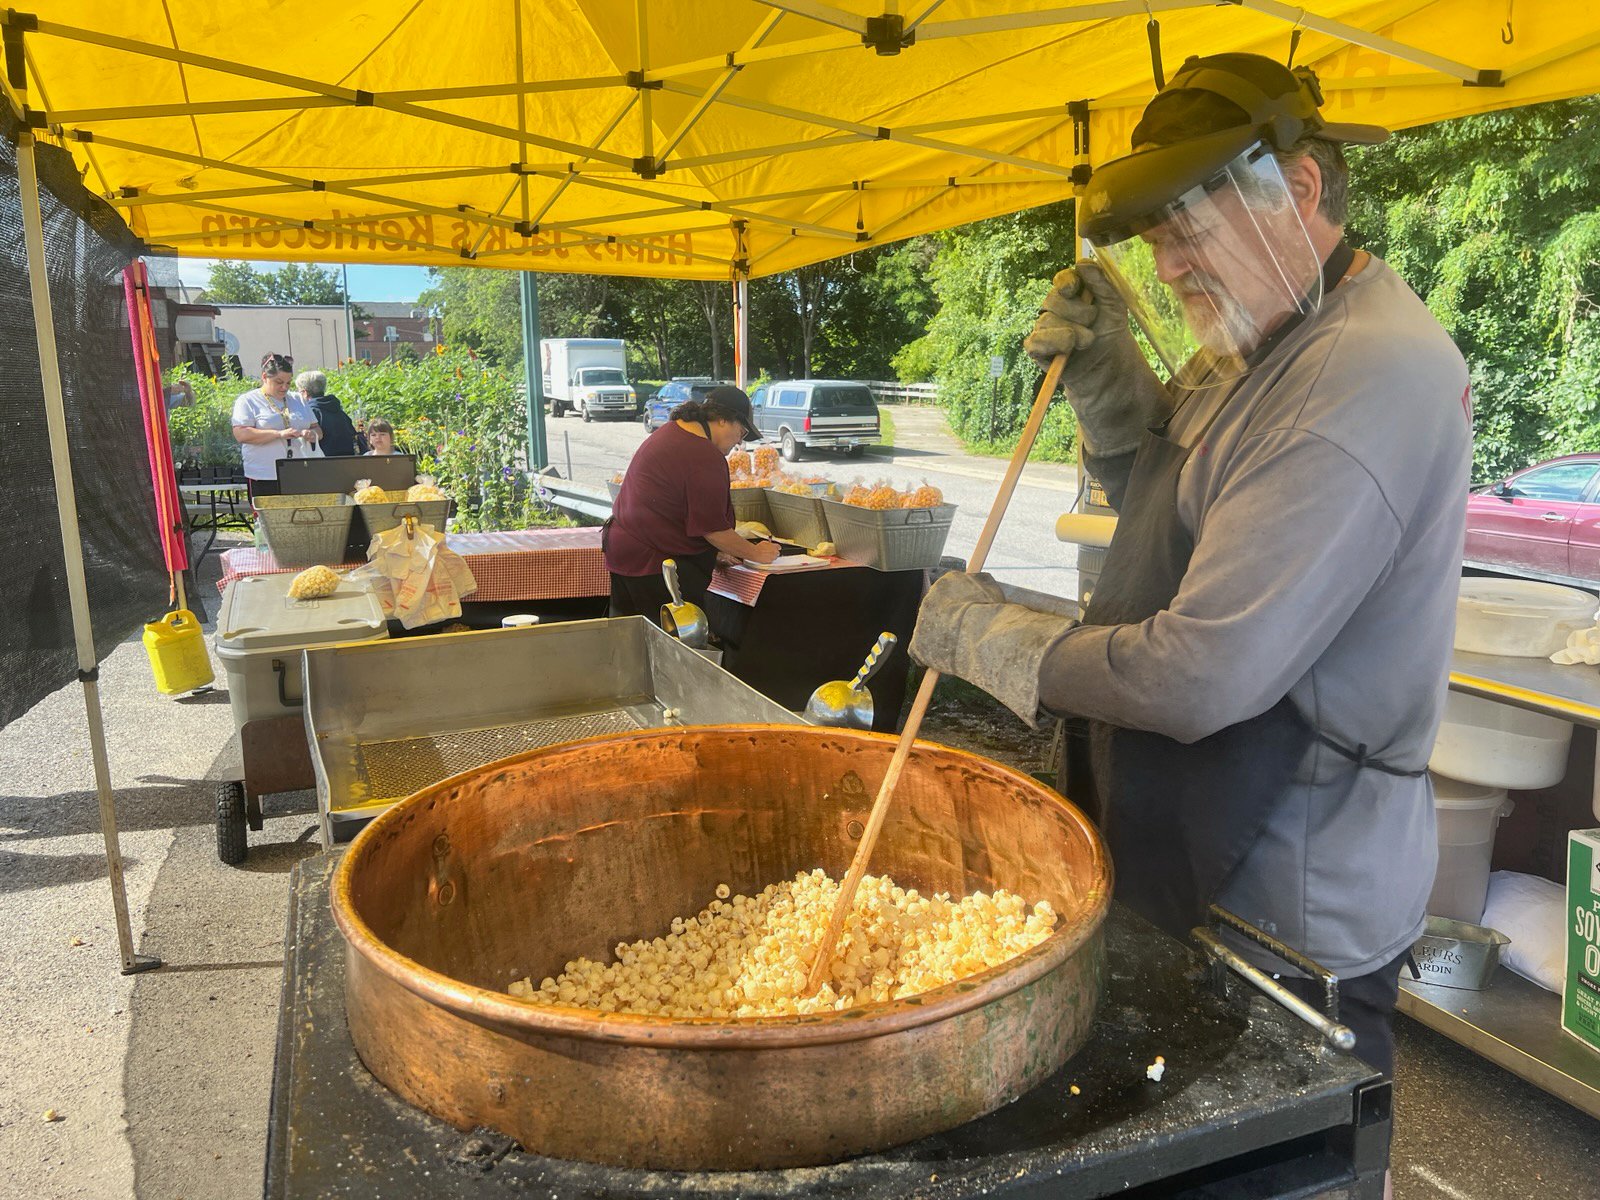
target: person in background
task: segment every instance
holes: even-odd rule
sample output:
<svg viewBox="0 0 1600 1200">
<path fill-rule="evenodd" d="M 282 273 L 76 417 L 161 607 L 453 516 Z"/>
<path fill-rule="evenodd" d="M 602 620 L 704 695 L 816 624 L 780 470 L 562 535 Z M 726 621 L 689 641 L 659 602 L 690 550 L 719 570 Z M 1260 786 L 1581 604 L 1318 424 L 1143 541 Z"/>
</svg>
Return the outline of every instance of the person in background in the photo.
<svg viewBox="0 0 1600 1200">
<path fill-rule="evenodd" d="M 388 420 L 378 418 L 367 422 L 367 438 L 370 448 L 366 451 L 366 455 L 391 455 L 396 453 L 393 426 Z"/>
<path fill-rule="evenodd" d="M 241 449 L 250 496 L 281 494 L 276 470 L 279 462 L 302 452 L 308 438 L 315 439 L 322 434 L 314 415 L 298 394 L 291 392 L 293 365 L 289 356 L 270 352 L 261 359 L 260 386 L 242 394 L 235 401 L 232 416 L 232 432 Z"/>
<path fill-rule="evenodd" d="M 366 455 L 371 448 L 367 435 L 367 422 L 365 418 L 358 418 L 354 424 L 354 437 L 355 453 L 359 455 Z"/>
<path fill-rule="evenodd" d="M 165 402 L 168 409 L 187 407 L 193 406 L 195 399 L 195 390 L 188 379 L 178 379 L 166 385 L 164 391 Z"/>
<path fill-rule="evenodd" d="M 309 370 L 298 375 L 295 382 L 302 397 L 314 413 L 318 424 L 322 428 L 321 446 L 325 455 L 352 456 L 357 453 L 354 425 L 337 396 L 327 394 L 327 377 L 321 370 Z"/>
<path fill-rule="evenodd" d="M 660 609 L 671 600 L 661 572 L 665 558 L 676 560 L 683 598 L 690 603 L 702 602 L 719 554 L 766 564 L 777 558 L 778 546 L 771 541 L 752 542 L 736 533 L 726 456 L 744 440 L 759 440 L 748 395 L 734 386 L 715 387 L 702 401 L 688 401 L 671 410 L 671 419 L 648 437 L 632 459 L 601 537 L 611 581 L 609 616 L 642 615 L 659 624 Z"/>
</svg>

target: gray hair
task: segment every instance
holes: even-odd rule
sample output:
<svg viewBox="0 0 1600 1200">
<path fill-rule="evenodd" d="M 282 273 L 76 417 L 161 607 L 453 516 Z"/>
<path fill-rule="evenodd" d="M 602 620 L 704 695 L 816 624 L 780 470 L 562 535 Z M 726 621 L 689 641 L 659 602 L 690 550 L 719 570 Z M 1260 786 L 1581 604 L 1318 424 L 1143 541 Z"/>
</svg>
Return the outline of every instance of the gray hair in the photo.
<svg viewBox="0 0 1600 1200">
<path fill-rule="evenodd" d="M 319 370 L 309 370 L 299 374 L 294 382 L 298 389 L 313 398 L 319 398 L 325 395 L 327 387 L 327 379 L 325 373 Z"/>
<path fill-rule="evenodd" d="M 1288 151 L 1279 153 L 1280 161 L 1286 165 L 1308 156 L 1317 164 L 1321 177 L 1321 194 L 1318 209 L 1331 225 L 1341 228 L 1345 225 L 1348 213 L 1349 167 L 1341 144 L 1316 137 L 1304 138 Z"/>
</svg>

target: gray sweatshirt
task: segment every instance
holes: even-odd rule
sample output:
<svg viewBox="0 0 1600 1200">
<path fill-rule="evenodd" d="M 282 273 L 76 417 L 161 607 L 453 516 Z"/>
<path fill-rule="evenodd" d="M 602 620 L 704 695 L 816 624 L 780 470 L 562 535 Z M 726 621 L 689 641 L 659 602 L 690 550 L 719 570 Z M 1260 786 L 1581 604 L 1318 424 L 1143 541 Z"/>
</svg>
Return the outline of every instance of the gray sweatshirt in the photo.
<svg viewBox="0 0 1600 1200">
<path fill-rule="evenodd" d="M 1170 436 L 1186 445 L 1220 405 L 1223 410 L 1181 473 L 1178 508 L 1196 546 L 1178 595 L 1167 610 L 1138 625 L 1076 628 L 1049 655 L 1040 675 L 1044 707 L 1192 742 L 1266 710 L 1287 694 L 1312 725 L 1352 749 L 1363 742 L 1373 757 L 1406 770 L 1424 766 L 1436 734 L 1446 687 L 1461 559 L 1472 440 L 1467 369 L 1457 349 L 1423 303 L 1388 266 L 1375 259 L 1325 298 L 1319 311 L 1238 384 L 1197 392 L 1172 421 Z M 1430 781 L 1359 770 L 1328 748 L 1308 750 L 1292 788 L 1220 898 L 1219 902 L 1349 978 L 1395 959 L 1419 934 L 1436 864 L 1435 822 Z M 1114 501 L 1124 489 L 1131 456 L 1087 463 Z"/>
</svg>

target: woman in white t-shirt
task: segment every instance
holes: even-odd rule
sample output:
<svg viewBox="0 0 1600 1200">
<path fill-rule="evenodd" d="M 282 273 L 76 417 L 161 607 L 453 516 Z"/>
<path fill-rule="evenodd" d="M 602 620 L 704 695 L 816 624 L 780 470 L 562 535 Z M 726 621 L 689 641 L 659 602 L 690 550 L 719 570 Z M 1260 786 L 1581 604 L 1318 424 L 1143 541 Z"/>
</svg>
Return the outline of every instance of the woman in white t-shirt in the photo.
<svg viewBox="0 0 1600 1200">
<path fill-rule="evenodd" d="M 292 360 L 284 355 L 270 352 L 261 360 L 261 385 L 241 395 L 235 401 L 232 416 L 233 435 L 241 447 L 244 469 L 251 496 L 280 494 L 276 468 L 279 461 L 305 453 L 305 447 L 321 437 L 321 429 L 306 402 L 290 389 L 293 378 Z"/>
</svg>

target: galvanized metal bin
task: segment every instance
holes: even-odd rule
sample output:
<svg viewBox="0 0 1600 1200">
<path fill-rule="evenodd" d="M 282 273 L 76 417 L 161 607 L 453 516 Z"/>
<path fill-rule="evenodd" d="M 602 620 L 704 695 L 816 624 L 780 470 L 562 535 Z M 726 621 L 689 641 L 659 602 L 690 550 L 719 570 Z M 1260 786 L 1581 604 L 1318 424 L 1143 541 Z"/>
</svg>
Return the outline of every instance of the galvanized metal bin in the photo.
<svg viewBox="0 0 1600 1200">
<path fill-rule="evenodd" d="M 386 501 L 378 503 L 362 503 L 356 505 L 366 530 L 366 536 L 369 541 L 379 533 L 397 527 L 408 516 L 415 516 L 421 524 L 432 526 L 440 532 L 444 531 L 450 504 L 450 500 L 407 501 L 404 492 L 388 492 Z"/>
<path fill-rule="evenodd" d="M 384 652 L 368 655 L 360 645 L 308 650 L 305 656 L 305 719 L 315 772 L 324 845 L 330 846 L 399 800 L 446 777 L 528 750 L 607 733 L 724 722 L 802 724 L 806 722 L 638 616 L 396 639 L 370 647 Z"/>
<path fill-rule="evenodd" d="M 770 528 L 778 537 L 795 544 L 812 547 L 830 539 L 829 526 L 823 507 L 823 498 L 811 495 L 800 495 L 768 490 L 767 497 L 771 515 Z"/>
<path fill-rule="evenodd" d="M 772 516 L 765 489 L 756 487 L 731 488 L 732 504 L 736 521 L 742 522 L 747 521 L 759 522 L 770 527 Z"/>
<path fill-rule="evenodd" d="M 874 510 L 830 500 L 822 500 L 823 511 L 839 556 L 853 562 L 884 571 L 927 569 L 938 567 L 957 506 L 948 504 L 927 508 Z"/>
<path fill-rule="evenodd" d="M 299 495 L 258 496 L 254 500 L 266 541 L 278 563 L 287 567 L 337 564 L 343 561 L 355 508 L 349 496 L 338 493 L 314 493 Z"/>
</svg>

